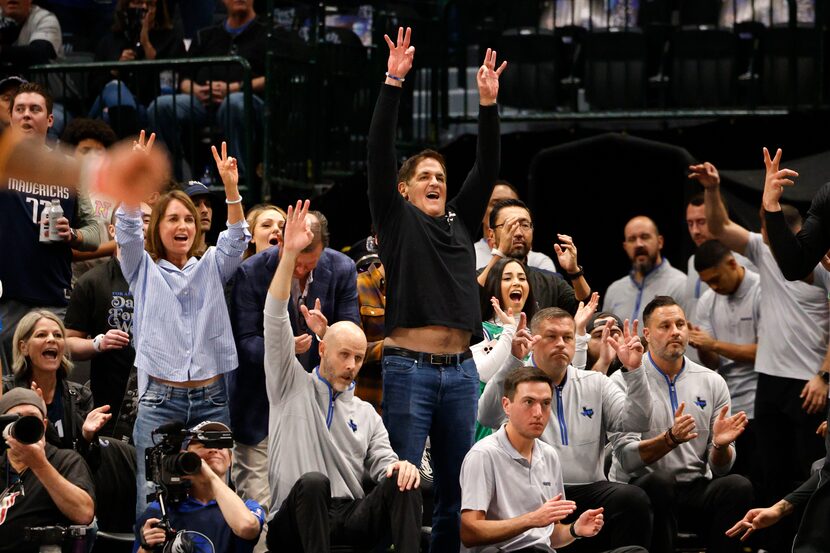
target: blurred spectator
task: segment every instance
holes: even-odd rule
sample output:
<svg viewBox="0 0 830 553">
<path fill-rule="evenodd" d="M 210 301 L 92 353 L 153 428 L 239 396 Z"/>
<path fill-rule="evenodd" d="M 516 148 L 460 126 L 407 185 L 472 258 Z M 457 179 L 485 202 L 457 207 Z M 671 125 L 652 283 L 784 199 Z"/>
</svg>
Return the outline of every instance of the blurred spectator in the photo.
<svg viewBox="0 0 830 553">
<path fill-rule="evenodd" d="M 160 96 L 148 107 L 149 125 L 167 146 L 174 158 L 180 156 L 182 151 L 179 132 L 184 125 L 199 127 L 213 119 L 222 127 L 229 146 L 229 153 L 238 159 L 240 175 L 250 169 L 242 166 L 244 132 L 255 137 L 261 127 L 263 100 L 257 94 L 263 94 L 265 87 L 265 55 L 267 32 L 265 25 L 257 21 L 252 0 L 223 0 L 228 12 L 228 18 L 220 24 L 200 30 L 188 53 L 189 57 L 238 55 L 249 61 L 252 72 L 252 120 L 246 121 L 244 112 L 243 77 L 242 68 L 236 64 L 189 67 L 180 72 L 180 94 Z M 176 163 L 176 175 L 181 178 L 181 169 Z"/>
<path fill-rule="evenodd" d="M 47 63 L 62 56 L 62 37 L 60 24 L 54 14 L 32 3 L 32 0 L 1 0 L 0 5 L 0 62 L 11 65 L 16 71 L 24 71 L 32 65 Z"/>
<path fill-rule="evenodd" d="M 132 340 L 134 305 L 133 296 L 123 274 L 115 253 L 105 263 L 85 273 L 76 284 L 66 313 L 67 343 L 73 359 L 77 361 L 90 360 L 90 383 L 95 407 L 110 405 L 114 418 L 105 425 L 102 433 L 128 442 L 132 441 L 132 429 L 135 415 L 136 385 L 134 366 L 135 353 Z M 151 210 L 147 204 L 141 204 L 145 230 L 150 218 Z M 108 224 L 110 238 L 115 234 L 114 224 Z"/>
<path fill-rule="evenodd" d="M 8 182 L 8 189 L 0 194 L 0 235 L 6 248 L 3 262 L 0 266 L 0 279 L 3 283 L 4 291 L 0 304 L 0 320 L 3 326 L 0 337 L 7 368 L 11 355 L 11 339 L 16 323 L 32 308 L 46 308 L 63 316 L 70 295 L 71 277 L 71 249 L 94 250 L 99 246 L 100 227 L 86 194 L 77 194 L 68 187 L 11 178 Z M 20 86 L 13 100 L 11 124 L 27 137 L 45 148 L 46 134 L 53 121 L 51 96 L 40 84 L 27 83 Z M 44 211 L 54 200 L 59 204 L 64 214 L 57 221 L 58 235 L 45 242 L 39 238 Z"/>
<path fill-rule="evenodd" d="M 796 19 L 798 24 L 813 24 L 815 20 L 815 0 L 727 0 L 723 0 L 719 22 L 721 27 L 732 27 L 735 21 L 742 23 L 750 21 L 760 23 L 766 26 L 788 24 L 790 19 L 789 6 L 791 1 L 796 4 Z"/>
<path fill-rule="evenodd" d="M 183 188 L 185 193 L 191 198 L 197 210 L 199 216 L 198 221 L 201 231 L 199 242 L 196 247 L 196 251 L 195 255 L 199 257 L 204 254 L 209 245 L 207 242 L 207 235 L 211 230 L 213 214 L 212 199 L 212 193 L 205 185 L 198 181 L 189 181 Z"/>
<path fill-rule="evenodd" d="M 282 257 L 281 248 L 269 248 L 245 261 L 235 275 L 231 316 L 239 359 L 239 369 L 228 377 L 232 426 L 235 430 L 237 464 L 235 468 L 235 481 L 243 496 L 252 498 L 263 504 L 268 504 L 268 484 L 265 479 L 267 460 L 268 421 L 260 415 L 268 409 L 265 381 L 263 323 L 263 313 L 268 285 Z M 304 313 L 310 308 L 323 315 L 328 325 L 341 321 L 350 321 L 359 324 L 355 265 L 346 255 L 328 248 L 329 238 L 327 222 L 321 212 L 310 212 L 309 216 L 311 229 L 314 234 L 313 242 L 299 254 L 294 265 L 289 306 L 289 316 L 295 337 L 295 354 L 308 372 L 321 363 L 317 336 L 324 338 L 324 333 L 309 328 Z"/>
<path fill-rule="evenodd" d="M 78 278 L 87 271 L 99 264 L 104 263 L 115 251 L 115 242 L 113 237 L 108 234 L 107 227 L 110 223 L 116 206 L 113 200 L 99 193 L 90 193 L 89 197 L 93 210 L 94 216 L 99 222 L 101 229 L 99 237 L 100 245 L 95 251 L 87 252 L 73 250 L 73 275 L 72 279 L 73 287 Z M 103 121 L 84 118 L 75 118 L 68 124 L 61 138 L 62 143 L 72 148 L 75 157 L 81 160 L 88 155 L 100 155 L 116 141 L 117 137 L 110 127 Z"/>
<path fill-rule="evenodd" d="M 0 476 L 4 490 L 0 504 L 3 537 L 0 550 L 17 553 L 35 553 L 40 550 L 39 545 L 25 542 L 25 528 L 50 525 L 91 524 L 94 513 L 94 495 L 92 477 L 88 467 L 76 452 L 64 449 L 59 449 L 42 439 L 31 445 L 25 445 L 9 437 L 6 441 L 8 447 L 0 452 Z M 18 388 L 0 397 L 0 415 L 10 414 L 35 417 L 47 424 L 46 407 L 42 399 L 34 391 L 24 388 Z"/>
<path fill-rule="evenodd" d="M 183 28 L 185 38 L 191 40 L 196 39 L 198 31 L 211 25 L 214 21 L 214 16 L 217 12 L 216 8 L 217 0 L 170 0 L 170 13 L 173 14 L 177 5 Z"/>
<path fill-rule="evenodd" d="M 115 15 L 115 21 L 110 32 L 99 42 L 95 54 L 95 61 L 124 61 L 181 58 L 185 56 L 183 37 L 173 26 L 165 0 L 118 0 Z M 146 108 L 158 94 L 172 94 L 174 90 L 174 78 L 172 70 L 133 73 L 125 69 L 120 69 L 91 75 L 90 88 L 94 91 L 102 90 L 90 110 L 89 116 L 103 119 L 117 128 L 119 135 L 126 136 L 137 133 L 147 122 Z"/>
<path fill-rule="evenodd" d="M 277 245 L 282 235 L 282 226 L 284 225 L 286 214 L 282 209 L 276 206 L 268 204 L 258 204 L 250 209 L 246 217 L 252 237 L 244 256 L 245 259 L 272 246 Z"/>
<path fill-rule="evenodd" d="M 0 80 L 0 133 L 10 126 L 11 114 L 11 102 L 19 86 L 27 81 L 21 77 L 14 75 L 10 75 Z"/>
<path fill-rule="evenodd" d="M 638 26 L 638 17 L 640 0 L 546 0 L 542 5 L 542 13 L 539 26 L 544 29 L 567 26 L 579 26 L 591 29 L 603 29 L 613 27 L 620 27 L 629 28 Z"/>
</svg>

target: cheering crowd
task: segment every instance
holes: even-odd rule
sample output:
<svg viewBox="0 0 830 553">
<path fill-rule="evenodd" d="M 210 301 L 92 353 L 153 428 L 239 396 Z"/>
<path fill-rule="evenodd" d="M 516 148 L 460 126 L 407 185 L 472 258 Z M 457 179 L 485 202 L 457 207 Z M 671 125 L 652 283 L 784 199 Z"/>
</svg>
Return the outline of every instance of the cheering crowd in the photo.
<svg viewBox="0 0 830 553">
<path fill-rule="evenodd" d="M 401 28 L 394 39 L 386 37 L 389 59 L 368 134 L 368 195 L 374 231 L 372 261 L 364 264 L 330 248 L 327 218 L 303 200 L 285 209 L 267 203 L 245 210 L 238 187 L 240 167 L 225 143 L 211 149 L 227 207 L 226 228 L 210 243 L 216 195 L 198 181 L 177 185 L 167 175 L 168 159 L 143 131 L 131 146 L 119 145 L 103 122 L 74 122 L 71 158 L 45 147 L 54 109 L 50 93 L 39 84 L 21 83 L 10 100 L 10 127 L 0 144 L 5 190 L 0 194 L 2 391 L 0 402 L 5 445 L 1 455 L 0 551 L 38 551 L 27 528 L 78 525 L 103 532 L 134 532 L 134 551 L 149 552 L 172 542 L 188 542 L 194 551 L 328 551 L 335 545 L 368 551 L 393 545 L 396 552 L 489 552 L 670 552 L 691 533 L 713 553 L 741 551 L 744 544 L 769 551 L 829 551 L 826 453 L 830 277 L 828 185 L 817 196 L 806 219 L 779 199 L 798 174 L 781 167 L 782 152 L 764 152 L 766 175 L 759 235 L 733 222 L 721 197 L 718 170 L 709 162 L 689 167 L 689 175 L 703 190 L 686 205 L 686 220 L 697 249 L 684 273 L 662 255 L 663 239 L 645 204 L 621 231 L 632 269 L 600 295 L 590 285 L 591 268 L 578 264 L 578 236 L 557 235 L 556 261 L 533 250 L 534 216 L 510 183 L 500 180 L 499 77 L 509 68 L 489 48 L 476 76 L 480 103 L 476 160 L 455 197 L 448 197 L 446 164 L 440 152 L 425 149 L 398 166 L 395 145 L 400 100 L 415 56 L 411 30 Z M 382 365 L 382 414 L 362 398 L 359 372 L 369 362 Z M 73 361 L 89 360 L 89 384 L 72 381 Z M 160 465 L 148 461 L 165 438 L 173 443 Z"/>
</svg>

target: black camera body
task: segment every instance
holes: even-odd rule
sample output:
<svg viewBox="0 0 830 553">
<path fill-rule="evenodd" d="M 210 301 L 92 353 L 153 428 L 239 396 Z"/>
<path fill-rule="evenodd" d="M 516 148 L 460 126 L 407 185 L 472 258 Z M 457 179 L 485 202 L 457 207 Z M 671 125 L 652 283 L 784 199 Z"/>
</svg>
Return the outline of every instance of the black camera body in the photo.
<svg viewBox="0 0 830 553">
<path fill-rule="evenodd" d="M 140 47 L 140 36 L 144 18 L 145 18 L 147 11 L 145 8 L 128 8 L 124 9 L 124 33 L 130 45 L 135 49 L 137 54 Z"/>
<path fill-rule="evenodd" d="M 30 415 L 26 416 L 22 416 L 17 414 L 8 414 L 4 415 L 0 415 L 0 434 L 4 439 L 0 441 L 0 450 L 6 448 L 5 438 L 11 436 L 23 444 L 32 444 L 38 442 L 44 435 L 44 427 L 43 420 L 35 416 Z"/>
</svg>

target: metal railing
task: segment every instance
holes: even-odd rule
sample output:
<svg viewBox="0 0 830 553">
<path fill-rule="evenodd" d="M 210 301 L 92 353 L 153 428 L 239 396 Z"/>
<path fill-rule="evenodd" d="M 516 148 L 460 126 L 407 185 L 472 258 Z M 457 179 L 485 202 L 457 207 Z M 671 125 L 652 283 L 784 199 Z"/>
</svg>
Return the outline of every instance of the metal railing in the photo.
<svg viewBox="0 0 830 553">
<path fill-rule="evenodd" d="M 160 107 L 156 99 L 169 96 L 173 114 L 186 108 L 192 112 L 199 102 L 192 90 L 185 102 L 180 102 L 180 78 L 178 72 L 182 70 L 206 70 L 208 85 L 218 81 L 220 67 L 237 66 L 241 72 L 243 120 L 242 128 L 232 125 L 230 105 L 224 111 L 224 120 L 218 120 L 218 103 L 209 103 L 204 109 L 206 116 L 204 124 L 194 125 L 176 116 L 172 118 L 174 144 L 168 145 L 177 179 L 184 177 L 182 161 L 190 166 L 190 177 L 194 180 L 209 179 L 217 189 L 221 188 L 209 148 L 210 144 L 223 140 L 228 133 L 240 133 L 241 151 L 236 154 L 244 171 L 240 171 L 240 190 L 247 202 L 258 202 L 264 194 L 259 185 L 255 186 L 255 163 L 262 157 L 256 154 L 255 132 L 257 124 L 254 115 L 251 65 L 247 60 L 237 56 L 115 62 L 60 63 L 32 66 L 29 71 L 32 79 L 47 84 L 55 98 L 56 116 L 87 117 L 101 95 L 104 85 L 113 81 L 123 82 L 126 88 L 119 86 L 113 87 L 117 106 L 123 106 L 130 94 L 139 106 L 137 120 L 127 117 L 128 110 L 108 108 L 107 114 L 111 124 L 121 134 L 128 134 L 147 124 L 140 113 L 158 120 Z M 181 143 L 182 131 L 186 131 Z"/>
</svg>

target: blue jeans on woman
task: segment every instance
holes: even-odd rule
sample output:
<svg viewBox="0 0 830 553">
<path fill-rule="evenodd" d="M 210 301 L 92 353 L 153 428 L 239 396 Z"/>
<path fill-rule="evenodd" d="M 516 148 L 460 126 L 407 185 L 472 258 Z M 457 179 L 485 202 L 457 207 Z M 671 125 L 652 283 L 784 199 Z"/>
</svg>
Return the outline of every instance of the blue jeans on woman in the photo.
<svg viewBox="0 0 830 553">
<path fill-rule="evenodd" d="M 135 445 L 137 460 L 137 517 L 144 513 L 147 506 L 147 495 L 155 491 L 154 485 L 146 480 L 145 469 L 145 450 L 155 445 L 151 432 L 162 425 L 172 422 L 181 422 L 187 430 L 204 421 L 215 421 L 230 425 L 230 421 L 226 388 L 223 378 L 206 386 L 194 388 L 176 387 L 150 380 L 148 387 L 139 400 L 138 413 L 133 432 L 133 440 Z"/>
<path fill-rule="evenodd" d="M 109 108 L 120 106 L 128 107 L 135 110 L 138 117 L 138 121 L 142 126 L 146 126 L 147 120 L 146 111 L 146 107 L 138 103 L 134 96 L 127 86 L 122 81 L 116 80 L 112 80 L 106 84 L 92 106 L 89 113 L 89 118 L 100 118 L 110 124 L 108 113 Z"/>
<path fill-rule="evenodd" d="M 395 355 L 384 355 L 382 363 L 383 371 L 383 420 L 389 434 L 391 445 L 400 458 L 420 467 L 427 435 L 429 435 L 434 476 L 434 502 L 431 552 L 459 551 L 460 547 L 460 520 L 461 492 L 459 480 L 462 461 L 473 444 L 478 402 L 479 378 L 476 366 L 472 358 L 455 365 L 437 365 L 429 362 L 430 354 L 422 354 L 418 360 Z"/>
</svg>

